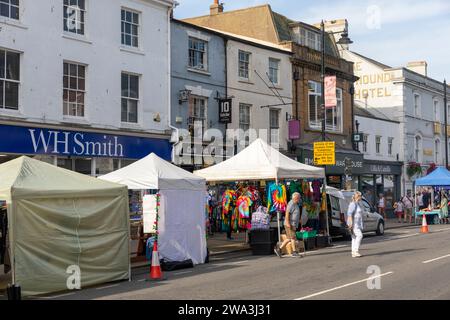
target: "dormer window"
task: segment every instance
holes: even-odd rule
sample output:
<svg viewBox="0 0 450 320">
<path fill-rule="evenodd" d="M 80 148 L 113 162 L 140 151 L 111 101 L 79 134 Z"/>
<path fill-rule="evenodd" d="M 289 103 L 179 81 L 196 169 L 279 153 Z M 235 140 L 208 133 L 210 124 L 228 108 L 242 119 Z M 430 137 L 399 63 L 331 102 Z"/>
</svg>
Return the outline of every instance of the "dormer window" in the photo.
<svg viewBox="0 0 450 320">
<path fill-rule="evenodd" d="M 319 32 L 307 29 L 303 27 L 298 27 L 293 30 L 295 35 L 296 35 L 295 39 L 297 43 L 303 46 L 306 46 L 314 50 L 319 51 L 321 50 L 321 36 Z"/>
</svg>

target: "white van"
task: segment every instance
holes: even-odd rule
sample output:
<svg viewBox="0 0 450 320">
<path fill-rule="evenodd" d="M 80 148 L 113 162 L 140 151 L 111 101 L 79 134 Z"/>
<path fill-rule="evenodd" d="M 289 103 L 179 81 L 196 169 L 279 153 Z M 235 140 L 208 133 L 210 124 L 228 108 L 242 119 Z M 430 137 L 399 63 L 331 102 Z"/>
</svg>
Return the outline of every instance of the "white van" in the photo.
<svg viewBox="0 0 450 320">
<path fill-rule="evenodd" d="M 329 220 L 330 233 L 332 236 L 341 235 L 347 238 L 350 237 L 349 231 L 346 227 L 346 217 L 349 205 L 356 190 L 351 191 L 339 190 L 331 187 L 327 187 L 327 196 Z M 363 196 L 362 202 L 364 209 L 363 219 L 364 227 L 364 233 L 369 232 L 374 232 L 378 235 L 383 235 L 384 233 L 385 222 L 383 217 L 376 212 L 376 211 Z"/>
</svg>

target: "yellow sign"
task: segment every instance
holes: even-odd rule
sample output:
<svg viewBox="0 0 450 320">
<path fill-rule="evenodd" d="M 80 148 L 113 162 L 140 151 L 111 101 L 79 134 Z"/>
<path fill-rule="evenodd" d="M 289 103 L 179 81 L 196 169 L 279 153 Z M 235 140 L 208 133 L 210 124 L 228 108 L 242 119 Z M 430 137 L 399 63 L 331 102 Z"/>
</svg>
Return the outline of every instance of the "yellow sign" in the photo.
<svg viewBox="0 0 450 320">
<path fill-rule="evenodd" d="M 314 145 L 314 164 L 317 165 L 334 165 L 336 164 L 335 155 L 335 144 L 334 140 L 333 142 L 328 141 L 326 142 L 315 142 Z"/>
</svg>

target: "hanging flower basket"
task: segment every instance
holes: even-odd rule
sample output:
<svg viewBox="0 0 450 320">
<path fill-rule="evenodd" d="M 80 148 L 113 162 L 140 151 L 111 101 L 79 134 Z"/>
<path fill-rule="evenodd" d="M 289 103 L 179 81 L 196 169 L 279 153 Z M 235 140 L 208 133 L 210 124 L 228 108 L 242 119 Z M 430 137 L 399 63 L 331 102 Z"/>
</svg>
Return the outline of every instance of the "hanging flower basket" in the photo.
<svg viewBox="0 0 450 320">
<path fill-rule="evenodd" d="M 434 163 L 431 163 L 429 166 L 428 170 L 427 168 L 427 175 L 433 172 L 437 167 L 438 166 Z"/>
<path fill-rule="evenodd" d="M 422 173 L 422 168 L 420 164 L 415 162 L 410 162 L 407 167 L 407 174 L 409 177 L 410 178 L 414 176 Z"/>
</svg>

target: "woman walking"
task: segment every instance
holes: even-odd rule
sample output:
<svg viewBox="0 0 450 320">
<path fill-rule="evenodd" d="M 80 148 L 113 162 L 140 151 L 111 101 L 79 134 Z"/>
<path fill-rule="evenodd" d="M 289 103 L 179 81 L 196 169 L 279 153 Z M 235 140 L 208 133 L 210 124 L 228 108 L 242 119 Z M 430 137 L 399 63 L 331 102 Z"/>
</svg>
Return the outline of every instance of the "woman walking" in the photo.
<svg viewBox="0 0 450 320">
<path fill-rule="evenodd" d="M 442 224 L 448 223 L 448 201 L 449 201 L 445 193 L 446 192 L 442 190 L 441 193 L 440 218 L 441 225 Z"/>
<path fill-rule="evenodd" d="M 352 201 L 349 206 L 347 214 L 347 224 L 351 231 L 352 239 L 352 258 L 358 258 L 362 256 L 359 252 L 360 245 L 363 237 L 362 231 L 363 229 L 363 208 L 361 204 L 362 194 L 358 191 L 352 196 Z"/>
</svg>

